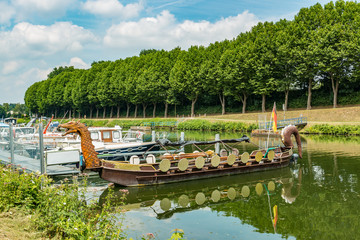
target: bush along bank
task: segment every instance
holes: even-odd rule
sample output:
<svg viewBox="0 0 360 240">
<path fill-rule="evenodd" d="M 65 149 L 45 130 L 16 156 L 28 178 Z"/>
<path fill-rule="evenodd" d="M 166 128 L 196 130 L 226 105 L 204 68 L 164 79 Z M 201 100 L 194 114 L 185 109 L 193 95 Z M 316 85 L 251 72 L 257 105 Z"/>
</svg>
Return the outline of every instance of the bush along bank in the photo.
<svg viewBox="0 0 360 240">
<path fill-rule="evenodd" d="M 211 122 L 207 120 L 194 119 L 178 122 L 177 119 L 160 119 L 152 119 L 130 120 L 116 120 L 118 119 L 110 120 L 105 120 L 85 119 L 79 120 L 83 123 L 90 127 L 113 127 L 116 125 L 118 125 L 124 129 L 128 129 L 132 126 L 145 126 L 146 124 L 153 123 L 158 126 L 167 127 L 174 127 L 174 123 L 177 122 L 176 128 L 179 130 L 202 130 L 215 131 L 238 132 L 250 132 L 258 127 L 256 124 L 249 124 L 241 122 L 227 122 L 223 121 Z"/>
<path fill-rule="evenodd" d="M 173 127 L 175 122 L 178 120 L 174 119 L 169 119 L 153 118 L 151 119 L 127 120 L 121 120 L 117 119 L 109 120 L 86 119 L 79 120 L 81 121 L 79 122 L 85 123 L 87 126 L 92 127 L 113 127 L 117 125 L 125 129 L 127 129 L 131 127 L 132 126 L 144 126 L 152 123 L 156 125 L 160 125 L 166 127 Z M 56 119 L 58 120 L 53 120 L 56 121 L 67 122 L 71 120 L 62 120 Z"/>
<path fill-rule="evenodd" d="M 308 134 L 319 134 L 338 135 L 360 135 L 360 125 L 337 125 L 321 124 L 317 124 L 304 129 L 303 133 Z"/>
<path fill-rule="evenodd" d="M 110 193 L 102 205 L 97 202 L 89 202 L 86 196 L 87 183 L 85 175 L 80 182 L 76 177 L 70 180 L 65 179 L 61 184 L 53 185 L 51 179 L 45 176 L 40 176 L 33 173 L 27 173 L 14 169 L 11 167 L 0 167 L 0 173 L 2 177 L 0 179 L 0 211 L 4 212 L 15 208 L 20 210 L 31 216 L 31 220 L 35 229 L 44 233 L 44 237 L 66 239 L 122 239 L 127 238 L 122 230 L 121 220 L 122 218 L 120 207 L 112 207 L 110 199 L 114 196 L 113 187 L 109 186 Z"/>
<path fill-rule="evenodd" d="M 257 124 L 248 124 L 241 122 L 225 122 L 220 121 L 216 122 L 212 122 L 205 120 L 189 120 L 181 122 L 177 125 L 178 130 L 202 130 L 217 131 L 238 132 L 251 132 L 252 130 L 257 128 Z"/>
</svg>

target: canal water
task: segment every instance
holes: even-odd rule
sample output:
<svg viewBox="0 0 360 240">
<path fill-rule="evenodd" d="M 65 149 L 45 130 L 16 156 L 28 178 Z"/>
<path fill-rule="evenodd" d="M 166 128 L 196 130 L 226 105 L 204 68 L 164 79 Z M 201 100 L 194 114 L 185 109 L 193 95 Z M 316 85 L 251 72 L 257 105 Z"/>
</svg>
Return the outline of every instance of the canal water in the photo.
<svg viewBox="0 0 360 240">
<path fill-rule="evenodd" d="M 136 188 L 126 188 L 129 192 L 127 199 L 123 207 L 125 211 L 123 221 L 128 236 L 137 239 L 148 233 L 152 233 L 159 239 L 170 239 L 172 229 L 183 229 L 186 239 L 360 239 L 360 187 L 359 183 L 360 163 L 360 137 L 302 136 L 303 150 L 303 158 L 282 169 L 263 172 L 221 177 L 203 180 Z M 251 137 L 252 144 L 244 143 L 231 146 L 239 148 L 240 152 L 256 150 L 258 145 L 265 146 L 268 139 Z M 197 140 L 213 140 L 216 133 L 196 132 L 185 132 L 186 139 Z M 277 225 L 273 224 L 274 213 L 273 208 L 276 204 L 278 210 Z M 238 134 L 221 134 L 221 138 L 240 138 Z M 281 144 L 279 139 L 270 138 L 270 146 Z M 99 202 L 107 196 L 107 188 L 99 194 Z M 119 191 L 114 191 L 119 193 L 119 200 L 117 204 L 121 204 Z M 191 151 L 197 149 L 185 149 Z"/>
</svg>

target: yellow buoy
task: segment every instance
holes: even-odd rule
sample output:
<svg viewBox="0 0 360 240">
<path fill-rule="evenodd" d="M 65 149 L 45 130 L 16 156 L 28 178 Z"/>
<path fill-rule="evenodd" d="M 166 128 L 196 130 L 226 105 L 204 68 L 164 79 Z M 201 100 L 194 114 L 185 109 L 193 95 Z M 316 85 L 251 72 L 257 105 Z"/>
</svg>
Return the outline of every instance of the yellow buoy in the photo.
<svg viewBox="0 0 360 240">
<path fill-rule="evenodd" d="M 241 156 L 241 160 L 243 163 L 247 163 L 249 159 L 249 153 L 248 152 L 244 152 Z"/>
<path fill-rule="evenodd" d="M 230 154 L 227 159 L 227 164 L 231 166 L 232 165 L 233 165 L 236 160 L 236 156 L 234 154 Z"/>
<path fill-rule="evenodd" d="M 184 159 L 179 160 L 178 165 L 179 170 L 181 171 L 185 171 L 188 167 L 189 163 L 187 159 L 186 158 L 182 158 Z"/>
<path fill-rule="evenodd" d="M 262 159 L 263 155 L 261 151 L 258 151 L 255 156 L 255 160 L 258 162 L 260 162 Z"/>
<path fill-rule="evenodd" d="M 216 155 L 212 157 L 211 160 L 211 164 L 213 167 L 217 167 L 220 163 L 220 157 L 217 155 Z"/>
<path fill-rule="evenodd" d="M 159 167 L 162 172 L 166 172 L 170 169 L 171 163 L 169 159 L 164 159 L 160 162 Z"/>
<path fill-rule="evenodd" d="M 273 160 L 275 156 L 275 152 L 272 150 L 271 150 L 267 153 L 267 157 L 271 162 Z"/>
<path fill-rule="evenodd" d="M 205 162 L 205 159 L 204 158 L 200 156 L 201 157 L 197 157 L 195 161 L 195 166 L 199 169 L 200 169 L 204 166 Z"/>
</svg>

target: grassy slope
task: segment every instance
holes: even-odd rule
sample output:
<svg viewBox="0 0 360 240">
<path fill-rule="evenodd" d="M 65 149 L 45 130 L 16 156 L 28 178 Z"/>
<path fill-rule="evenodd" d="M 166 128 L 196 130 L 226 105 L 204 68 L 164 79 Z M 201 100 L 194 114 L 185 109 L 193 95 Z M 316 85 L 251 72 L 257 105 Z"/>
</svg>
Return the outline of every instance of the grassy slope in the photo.
<svg viewBox="0 0 360 240">
<path fill-rule="evenodd" d="M 356 125 L 360 124 L 360 106 L 353 106 L 349 107 L 329 108 L 320 108 L 309 110 L 303 109 L 291 110 L 286 112 L 285 117 L 286 119 L 291 118 L 295 118 L 301 116 L 307 117 L 308 121 L 308 125 L 319 124 L 323 123 L 332 124 L 356 124 Z M 214 115 L 203 117 L 205 116 L 200 117 L 209 120 L 217 120 L 238 121 L 242 121 L 252 123 L 256 123 L 259 117 L 263 113 L 259 112 L 252 112 L 254 113 L 238 114 Z M 277 111 L 278 120 L 284 119 L 284 111 Z M 268 120 L 270 119 L 271 111 L 265 113 Z"/>
<path fill-rule="evenodd" d="M 42 239 L 46 239 L 42 237 L 41 238 L 41 234 L 35 231 L 31 225 L 31 220 L 29 219 L 30 215 L 26 215 L 20 211 L 15 209 L 13 209 L 8 212 L 0 213 L 0 239 L 18 240 L 20 239 L 29 240 Z"/>
</svg>

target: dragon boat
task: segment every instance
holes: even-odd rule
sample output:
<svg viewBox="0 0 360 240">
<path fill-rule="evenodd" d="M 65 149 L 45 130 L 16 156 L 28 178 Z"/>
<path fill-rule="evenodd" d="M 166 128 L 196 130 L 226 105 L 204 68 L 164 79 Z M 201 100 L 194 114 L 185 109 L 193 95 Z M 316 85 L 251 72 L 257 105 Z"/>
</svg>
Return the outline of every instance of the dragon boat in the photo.
<svg viewBox="0 0 360 240">
<path fill-rule="evenodd" d="M 112 161 L 99 159 L 92 143 L 90 133 L 85 125 L 79 122 L 70 121 L 59 126 L 68 130 L 63 134 L 76 133 L 80 135 L 81 139 L 81 146 L 85 163 L 85 169 L 99 172 L 100 177 L 105 180 L 124 186 L 133 186 L 152 185 L 183 181 L 194 180 L 229 175 L 262 171 L 281 168 L 288 166 L 292 157 L 294 156 L 291 135 L 294 135 L 298 146 L 299 157 L 302 158 L 300 134 L 295 126 L 288 126 L 282 130 L 282 141 L 285 147 L 274 147 L 266 149 L 255 150 L 250 153 L 246 152 L 240 154 L 236 148 L 227 156 L 220 154 L 220 156 L 212 151 L 201 151 L 194 153 L 164 154 L 157 159 L 151 154 L 142 159 L 137 156 L 130 157 L 130 161 Z M 188 144 L 210 144 L 228 142 L 250 142 L 249 137 L 243 136 L 242 138 L 229 140 L 224 140 L 205 142 L 185 142 L 173 143 L 169 141 L 158 141 L 160 147 L 171 146 L 184 146 Z"/>
</svg>

